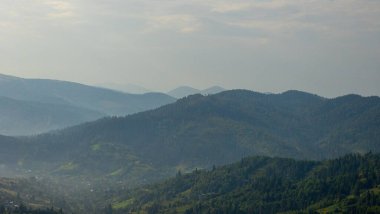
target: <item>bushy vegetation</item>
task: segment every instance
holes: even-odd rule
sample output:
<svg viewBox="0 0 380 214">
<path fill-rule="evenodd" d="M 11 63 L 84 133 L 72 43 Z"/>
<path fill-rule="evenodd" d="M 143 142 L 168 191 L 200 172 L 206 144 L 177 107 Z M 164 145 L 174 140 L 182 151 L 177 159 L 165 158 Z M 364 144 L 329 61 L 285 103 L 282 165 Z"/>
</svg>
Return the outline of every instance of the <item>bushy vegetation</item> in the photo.
<svg viewBox="0 0 380 214">
<path fill-rule="evenodd" d="M 191 174 L 178 171 L 176 176 L 168 180 L 132 189 L 118 183 L 99 183 L 95 184 L 83 183 L 65 183 L 49 180 L 39 180 L 34 178 L 24 179 L 1 179 L 0 188 L 0 201 L 4 211 L 16 213 L 22 208 L 28 210 L 27 214 L 52 211 L 56 212 L 75 213 L 277 213 L 281 212 L 290 213 L 332 213 L 336 212 L 351 213 L 378 213 L 380 206 L 380 155 L 369 153 L 365 155 L 351 154 L 337 159 L 325 161 L 306 161 L 282 158 L 273 158 L 260 156 L 247 158 L 233 164 L 219 167 L 215 166 L 208 170 L 195 169 Z M 48 207 L 58 207 L 52 210 Z"/>
<path fill-rule="evenodd" d="M 0 214 L 63 214 L 63 213 L 62 209 L 56 210 L 54 208 L 46 209 L 35 209 L 29 208 L 22 204 L 18 207 L 12 207 L 14 208 L 8 207 L 0 206 Z"/>
<path fill-rule="evenodd" d="M 370 213 L 378 213 L 380 206 L 380 155 L 367 154 L 363 155 L 348 155 L 334 160 L 321 162 L 305 161 L 297 161 L 289 159 L 257 157 L 243 159 L 238 163 L 213 169 L 209 171 L 199 170 L 189 174 L 179 174 L 174 178 L 158 184 L 140 188 L 130 193 L 123 200 L 129 202 L 123 207 L 114 206 L 114 211 L 121 213 L 129 212 L 134 213 L 260 213 L 299 212 L 313 213 L 318 212 Z"/>
</svg>

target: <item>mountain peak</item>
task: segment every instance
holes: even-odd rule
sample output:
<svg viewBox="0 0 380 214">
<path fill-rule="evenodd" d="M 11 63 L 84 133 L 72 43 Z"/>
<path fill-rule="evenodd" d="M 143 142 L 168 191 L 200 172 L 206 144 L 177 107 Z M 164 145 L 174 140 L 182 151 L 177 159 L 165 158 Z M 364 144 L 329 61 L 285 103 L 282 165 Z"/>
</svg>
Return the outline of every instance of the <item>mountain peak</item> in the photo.
<svg viewBox="0 0 380 214">
<path fill-rule="evenodd" d="M 219 86 L 214 86 L 210 87 L 201 91 L 202 94 L 214 94 L 219 93 L 226 90 L 226 89 L 223 88 Z"/>
<path fill-rule="evenodd" d="M 301 95 L 306 96 L 304 95 L 308 96 L 313 95 L 314 97 L 314 94 L 311 94 L 303 91 L 295 90 L 290 90 L 286 91 L 280 94 L 287 95 Z"/>
<path fill-rule="evenodd" d="M 190 95 L 200 93 L 201 91 L 197 89 L 193 88 L 189 86 L 180 86 L 168 92 L 167 94 L 171 96 L 177 98 L 181 98 Z"/>
<path fill-rule="evenodd" d="M 225 91 L 225 89 L 219 86 L 212 86 L 203 90 L 196 89 L 192 87 L 188 86 L 180 86 L 168 92 L 167 94 L 171 96 L 176 98 L 180 98 L 195 94 L 198 94 L 207 95 L 219 93 L 223 91 Z"/>
</svg>

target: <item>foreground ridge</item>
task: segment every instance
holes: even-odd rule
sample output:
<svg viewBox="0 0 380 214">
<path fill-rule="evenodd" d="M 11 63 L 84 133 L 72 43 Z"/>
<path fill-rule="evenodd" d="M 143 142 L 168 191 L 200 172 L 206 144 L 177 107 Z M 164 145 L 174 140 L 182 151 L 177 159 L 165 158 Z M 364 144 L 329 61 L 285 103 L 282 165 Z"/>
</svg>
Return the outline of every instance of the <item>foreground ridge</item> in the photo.
<svg viewBox="0 0 380 214">
<path fill-rule="evenodd" d="M 319 162 L 313 161 L 296 161 L 291 159 L 260 157 L 245 158 L 237 163 L 208 170 L 196 170 L 188 175 L 179 173 L 176 177 L 161 183 L 137 189 L 133 192 L 128 194 L 124 199 L 113 204 L 116 213 L 239 213 L 254 213 L 303 212 L 307 213 L 314 212 L 321 213 L 332 212 L 355 213 L 380 213 L 380 155 L 369 153 L 365 155 L 350 154 L 337 159 Z"/>
</svg>

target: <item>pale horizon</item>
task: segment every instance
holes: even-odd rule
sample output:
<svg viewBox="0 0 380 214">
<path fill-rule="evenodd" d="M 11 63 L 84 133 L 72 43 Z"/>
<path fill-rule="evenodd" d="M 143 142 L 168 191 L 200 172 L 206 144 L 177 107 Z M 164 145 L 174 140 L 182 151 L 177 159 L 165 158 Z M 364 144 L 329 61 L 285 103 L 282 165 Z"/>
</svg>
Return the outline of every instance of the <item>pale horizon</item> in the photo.
<svg viewBox="0 0 380 214">
<path fill-rule="evenodd" d="M 359 95 L 364 97 L 368 97 L 375 96 L 380 97 L 379 95 L 375 94 L 371 94 L 365 95 L 367 94 L 354 93 L 356 92 L 342 94 L 334 96 L 327 96 L 310 91 L 303 90 L 295 88 L 291 88 L 281 91 L 260 91 L 247 88 L 238 87 L 236 88 L 227 88 L 221 85 L 212 85 L 198 88 L 188 84 L 180 85 L 176 86 L 172 88 L 168 88 L 167 90 L 155 90 L 139 85 L 132 83 L 125 83 L 121 85 L 115 84 L 119 86 L 119 87 L 123 86 L 130 87 L 136 87 L 147 91 L 143 92 L 133 92 L 133 90 L 130 91 L 126 89 L 121 89 L 116 87 L 112 87 L 114 83 L 94 83 L 76 82 L 71 80 L 57 79 L 50 78 L 30 77 L 24 77 L 16 76 L 9 74 L 0 73 L 0 75 L 12 76 L 14 77 L 26 79 L 54 80 L 63 81 L 81 84 L 91 86 L 114 90 L 126 93 L 137 94 L 141 94 L 153 92 L 164 93 L 166 94 L 172 90 L 176 89 L 180 87 L 190 87 L 199 90 L 203 90 L 208 89 L 214 87 L 220 87 L 226 90 L 240 90 L 238 89 L 246 90 L 250 90 L 255 92 L 267 94 L 267 93 L 274 94 L 280 94 L 289 91 L 299 91 L 317 95 L 326 98 L 334 98 L 338 97 L 352 94 Z"/>
</svg>

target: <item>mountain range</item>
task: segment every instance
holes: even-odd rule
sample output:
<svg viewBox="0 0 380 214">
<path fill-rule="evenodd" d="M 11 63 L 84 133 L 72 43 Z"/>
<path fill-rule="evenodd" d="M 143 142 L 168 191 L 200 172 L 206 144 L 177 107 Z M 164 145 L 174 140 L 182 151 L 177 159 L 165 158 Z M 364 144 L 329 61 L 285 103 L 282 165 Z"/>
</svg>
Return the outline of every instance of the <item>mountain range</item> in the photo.
<svg viewBox="0 0 380 214">
<path fill-rule="evenodd" d="M 137 94 L 141 94 L 150 93 L 153 91 L 138 85 L 129 83 L 124 84 L 118 83 L 101 83 L 96 85 L 104 88 L 111 89 L 118 91 L 125 92 L 123 93 Z"/>
<path fill-rule="evenodd" d="M 234 162 L 245 156 L 259 155 L 317 160 L 336 157 L 349 153 L 380 152 L 380 98 L 351 95 L 330 99 L 298 91 L 290 91 L 279 94 L 263 94 L 245 90 L 232 90 L 208 96 L 192 95 L 156 109 L 123 117 L 110 117 L 39 136 L 17 138 L 3 137 L 0 141 L 2 149 L 0 159 L 4 169 L 19 172 L 30 172 L 52 176 L 66 176 L 74 178 L 103 179 L 121 181 L 131 185 L 147 183 L 173 175 L 179 170 L 185 172 Z"/>
<path fill-rule="evenodd" d="M 197 94 L 208 95 L 220 93 L 220 92 L 225 91 L 225 89 L 219 86 L 213 86 L 209 88 L 202 90 L 197 89 L 187 86 L 180 86 L 166 93 L 169 95 L 176 98 L 182 98 L 191 95 Z"/>
<path fill-rule="evenodd" d="M 342 212 L 378 212 L 380 205 L 379 185 L 379 155 L 373 153 L 380 153 L 380 98 L 348 95 L 330 99 L 313 94 L 293 90 L 278 94 L 266 94 L 245 90 L 230 90 L 211 95 L 189 95 L 174 102 L 157 108 L 125 116 L 107 116 L 97 120 L 38 135 L 14 137 L 0 135 L 0 175 L 12 177 L 26 177 L 30 179 L 12 179 L 0 178 L 0 211 L 7 207 L 16 213 L 24 202 L 34 214 L 49 206 L 59 207 L 49 213 L 61 213 L 60 207 L 66 212 L 85 213 L 251 213 L 258 209 L 265 213 Z M 23 116 L 34 115 L 36 124 L 44 120 L 48 125 L 52 119 L 64 123 L 66 118 L 54 117 L 57 110 L 61 115 L 80 111 L 77 117 L 89 112 L 101 116 L 102 112 L 68 104 L 67 100 L 58 103 L 48 102 L 44 99 L 29 100 L 1 97 L 0 110 L 16 113 L 1 116 L 8 119 L 7 123 L 18 122 L 17 126 L 34 127 L 33 123 L 20 123 Z M 357 153 L 366 155 L 348 155 L 340 157 L 348 153 Z M 339 158 L 330 162 L 324 159 Z"/>
<path fill-rule="evenodd" d="M 122 116 L 159 107 L 159 106 L 174 102 L 176 99 L 162 93 L 128 94 L 112 90 L 64 81 L 41 79 L 27 79 L 4 75 L 0 75 L 0 116 L 0 134 L 9 135 L 27 135 L 40 133 L 98 119 L 105 116 Z"/>
</svg>

